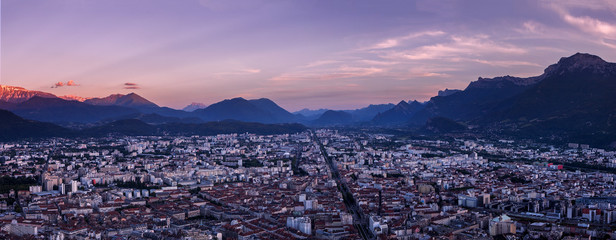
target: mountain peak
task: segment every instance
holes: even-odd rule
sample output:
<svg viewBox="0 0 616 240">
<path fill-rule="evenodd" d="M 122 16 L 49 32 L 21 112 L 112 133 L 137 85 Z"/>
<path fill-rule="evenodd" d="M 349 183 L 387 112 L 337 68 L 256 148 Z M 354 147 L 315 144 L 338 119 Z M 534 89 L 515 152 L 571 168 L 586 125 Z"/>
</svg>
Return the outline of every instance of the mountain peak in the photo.
<svg viewBox="0 0 616 240">
<path fill-rule="evenodd" d="M 504 87 L 509 83 L 519 86 L 529 86 L 537 83 L 543 79 L 540 77 L 533 77 L 523 78 L 507 75 L 503 76 L 491 78 L 487 78 L 479 77 L 478 80 L 470 83 L 467 88 L 500 88 Z"/>
<path fill-rule="evenodd" d="M 347 124 L 352 122 L 352 116 L 351 114 L 344 111 L 334 110 L 327 110 L 317 119 L 312 122 L 312 124 L 319 125 L 334 125 Z"/>
<path fill-rule="evenodd" d="M 246 121 L 266 123 L 273 123 L 294 122 L 295 116 L 277 105 L 272 101 L 267 99 L 247 100 L 241 97 L 231 99 L 226 99 L 220 102 L 215 103 L 205 108 L 196 110 L 195 113 L 201 118 L 206 121 L 217 121 L 229 119 L 242 121 Z"/>
<path fill-rule="evenodd" d="M 206 108 L 208 106 L 202 103 L 192 102 L 192 103 L 188 105 L 181 110 L 185 111 L 190 112 L 194 111 L 198 109 Z"/>
<path fill-rule="evenodd" d="M 225 99 L 228 101 L 247 101 L 245 98 L 241 97 L 237 97 L 230 99 Z"/>
<path fill-rule="evenodd" d="M 409 103 L 403 100 L 402 100 L 397 104 L 395 105 L 398 106 L 405 106 L 409 105 Z"/>
<path fill-rule="evenodd" d="M 157 105 L 135 93 L 130 93 L 126 95 L 120 94 L 113 94 L 103 98 L 93 98 L 85 100 L 85 104 L 86 103 L 93 105 L 102 105 L 107 106 L 112 105 L 130 107 L 153 107 L 157 106 Z"/>
<path fill-rule="evenodd" d="M 410 103 L 403 100 L 396 105 L 392 108 L 388 110 L 378 114 L 372 119 L 372 123 L 380 125 L 392 125 L 404 123 L 408 121 L 413 115 L 425 107 L 420 102 L 414 101 Z"/>
<path fill-rule="evenodd" d="M 460 92 L 463 90 L 453 89 L 447 89 L 447 88 L 444 90 L 439 90 L 437 96 L 439 96 L 443 97 L 448 96 L 454 94 L 458 92 Z"/>
<path fill-rule="evenodd" d="M 612 72 L 616 71 L 616 64 L 607 62 L 598 56 L 586 53 L 578 53 L 568 57 L 564 57 L 559 60 L 558 63 L 551 65 L 544 70 L 544 76 L 555 74 L 561 74 L 565 72 L 582 71 L 590 71 L 594 73 L 601 73 Z"/>
<path fill-rule="evenodd" d="M 69 95 L 62 95 L 64 96 L 59 96 L 59 98 L 66 100 L 72 101 L 70 100 L 76 101 L 83 102 L 87 100 L 88 99 L 90 98 L 79 97 L 81 96 Z"/>
<path fill-rule="evenodd" d="M 569 57 L 564 57 L 560 59 L 558 63 L 561 64 L 569 63 L 589 65 L 602 64 L 608 63 L 607 62 L 598 56 L 586 53 L 579 53 L 579 52 Z"/>
</svg>

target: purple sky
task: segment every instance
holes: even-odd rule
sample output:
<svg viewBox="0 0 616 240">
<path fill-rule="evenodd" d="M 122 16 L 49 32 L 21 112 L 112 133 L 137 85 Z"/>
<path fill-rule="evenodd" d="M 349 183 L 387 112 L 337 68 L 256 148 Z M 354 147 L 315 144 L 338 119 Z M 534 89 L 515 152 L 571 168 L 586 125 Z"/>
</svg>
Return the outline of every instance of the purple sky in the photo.
<svg viewBox="0 0 616 240">
<path fill-rule="evenodd" d="M 606 0 L 518 0 L 504 1 L 482 0 L 353 1 L 219 0 L 1 0 L 1 85 L 12 85 L 64 95 L 93 97 L 133 91 L 161 105 L 180 108 L 192 102 L 209 104 L 231 97 L 259 98 L 268 97 L 290 111 L 309 108 L 347 109 L 361 107 L 371 103 L 386 103 L 412 99 L 427 100 L 440 89 L 463 88 L 478 77 L 491 77 L 504 75 L 525 76 L 539 75 L 547 65 L 554 63 L 561 57 L 583 52 L 599 55 L 607 61 L 616 61 L 616 1 Z"/>
</svg>

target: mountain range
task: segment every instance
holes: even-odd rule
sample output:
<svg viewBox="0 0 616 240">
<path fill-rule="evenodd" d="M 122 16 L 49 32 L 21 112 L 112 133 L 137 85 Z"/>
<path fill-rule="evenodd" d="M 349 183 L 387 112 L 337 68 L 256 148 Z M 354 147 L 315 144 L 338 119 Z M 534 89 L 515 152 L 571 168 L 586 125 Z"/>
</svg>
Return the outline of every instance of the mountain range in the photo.
<svg viewBox="0 0 616 240">
<path fill-rule="evenodd" d="M 66 128 L 50 123 L 24 119 L 6 110 L 0 110 L 0 141 L 8 141 L 22 139 L 32 139 L 52 137 L 98 137 L 114 135 L 137 136 L 160 135 L 181 135 L 185 136 L 198 135 L 210 135 L 236 133 L 277 134 L 295 133 L 303 131 L 307 128 L 300 124 L 272 124 L 252 123 L 233 121 L 228 121 L 201 123 L 178 123 L 156 124 L 149 124 L 137 119 L 124 119 L 93 127 L 82 129 L 72 129 Z"/>
<path fill-rule="evenodd" d="M 571 56 L 562 58 L 556 63 L 547 67 L 540 76 L 522 78 L 511 76 L 480 78 L 472 82 L 463 90 L 443 90 L 426 102 L 410 101 L 401 101 L 397 104 L 379 104 L 353 110 L 305 109 L 292 114 L 267 98 L 249 100 L 242 98 L 227 99 L 207 106 L 200 104 L 192 104 L 181 110 L 162 107 L 134 93 L 124 95 L 116 94 L 101 98 L 85 98 L 73 96 L 58 97 L 49 93 L 27 90 L 20 87 L 0 86 L 0 108 L 8 110 L 20 117 L 41 122 L 48 122 L 69 126 L 83 124 L 87 126 L 117 123 L 127 119 L 133 119 L 147 125 L 198 124 L 209 122 L 252 122 L 266 124 L 300 123 L 312 126 L 355 126 L 417 129 L 421 132 L 442 134 L 450 131 L 461 132 L 467 131 L 544 138 L 566 141 L 578 139 L 591 143 L 608 144 L 616 140 L 616 99 L 611 94 L 616 91 L 616 64 L 607 62 L 597 56 L 583 53 L 577 53 Z M 169 128 L 154 127 L 160 132 Z"/>
<path fill-rule="evenodd" d="M 542 75 L 526 78 L 508 76 L 493 78 L 481 78 L 471 83 L 462 91 L 446 96 L 437 96 L 430 99 L 424 108 L 407 120 L 406 125 L 422 126 L 431 118 L 442 117 L 470 125 L 477 131 L 518 136 L 546 138 L 559 141 L 580 141 L 597 145 L 612 144 L 616 139 L 616 99 L 612 96 L 616 89 L 616 64 L 607 62 L 597 56 L 580 53 L 562 58 L 556 63 L 547 67 Z"/>
<path fill-rule="evenodd" d="M 322 114 L 329 110 L 315 111 L 305 110 L 299 113 L 290 113 L 269 99 L 265 98 L 247 100 L 243 98 L 227 99 L 208 106 L 194 102 L 182 110 L 179 110 L 160 106 L 135 93 L 123 94 L 113 94 L 106 97 L 96 98 L 87 98 L 69 95 L 59 97 L 45 92 L 27 90 L 21 87 L 3 86 L 0 90 L 0 109 L 9 110 L 23 118 L 54 123 L 67 126 L 89 125 L 99 123 L 107 123 L 123 119 L 138 119 L 151 124 L 172 123 L 170 122 L 191 123 L 230 120 L 265 123 L 301 123 L 318 126 L 326 126 L 334 124 L 350 124 L 370 121 L 375 116 L 394 107 L 394 104 L 377 104 L 354 110 L 341 110 L 351 116 L 349 120 L 341 121 L 326 117 L 316 121 Z"/>
<path fill-rule="evenodd" d="M 371 104 L 367 107 L 351 110 L 341 110 L 319 109 L 317 110 L 303 109 L 294 113 L 306 122 L 311 123 L 315 125 L 337 125 L 341 123 L 340 119 L 332 118 L 333 114 L 331 112 L 324 116 L 325 112 L 331 111 L 344 112 L 350 114 L 350 119 L 341 122 L 346 122 L 346 124 L 356 124 L 371 121 L 377 114 L 385 112 L 395 107 L 395 105 L 391 103 L 388 104 Z M 345 114 L 336 114 L 340 117 L 345 117 Z M 320 118 L 320 120 L 316 120 Z"/>
</svg>

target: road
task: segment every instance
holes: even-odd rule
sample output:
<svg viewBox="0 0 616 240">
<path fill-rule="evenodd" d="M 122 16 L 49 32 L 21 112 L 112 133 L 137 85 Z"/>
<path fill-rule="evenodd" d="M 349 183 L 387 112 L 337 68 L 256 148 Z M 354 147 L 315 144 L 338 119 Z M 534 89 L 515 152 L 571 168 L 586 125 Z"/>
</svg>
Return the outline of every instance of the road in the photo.
<svg viewBox="0 0 616 240">
<path fill-rule="evenodd" d="M 345 181 L 341 178 L 337 167 L 335 163 L 329 156 L 325 148 L 320 140 L 317 136 L 315 132 L 312 132 L 313 139 L 319 146 L 321 153 L 330 169 L 332 174 L 332 178 L 336 181 L 336 183 L 343 197 L 344 203 L 347 208 L 353 216 L 354 225 L 358 230 L 363 239 L 368 240 L 372 240 L 376 239 L 376 238 L 369 229 L 369 219 L 365 216 L 355 200 Z"/>
</svg>

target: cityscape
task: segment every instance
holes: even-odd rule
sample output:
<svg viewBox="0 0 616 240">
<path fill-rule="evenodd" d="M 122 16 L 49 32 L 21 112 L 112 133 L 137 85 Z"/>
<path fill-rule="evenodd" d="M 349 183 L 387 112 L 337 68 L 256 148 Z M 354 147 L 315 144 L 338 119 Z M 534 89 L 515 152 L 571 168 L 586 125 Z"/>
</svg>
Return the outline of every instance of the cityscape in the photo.
<svg viewBox="0 0 616 240">
<path fill-rule="evenodd" d="M 75 0 L 49 1 L 1 0 L 0 71 L 0 239 L 91 240 L 107 239 L 236 240 L 301 239 L 352 240 L 464 240 L 469 239 L 542 240 L 616 239 L 616 4 L 609 0 L 398 1 L 124 0 L 91 1 Z"/>
<path fill-rule="evenodd" d="M 112 238 L 193 239 L 430 239 L 440 236 L 457 239 L 491 239 L 497 236 L 511 237 L 523 236 L 529 239 L 559 239 L 610 238 L 616 216 L 614 179 L 616 152 L 574 143 L 561 147 L 508 140 L 438 140 L 398 139 L 386 134 L 325 129 L 278 135 L 222 134 L 211 136 L 169 137 L 162 136 L 83 139 L 52 139 L 1 145 L 2 181 L 3 238 L 38 236 L 53 239 L 108 239 Z"/>
</svg>

